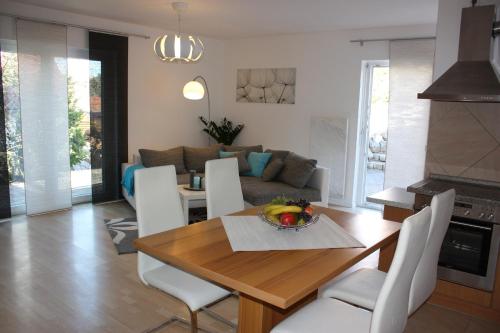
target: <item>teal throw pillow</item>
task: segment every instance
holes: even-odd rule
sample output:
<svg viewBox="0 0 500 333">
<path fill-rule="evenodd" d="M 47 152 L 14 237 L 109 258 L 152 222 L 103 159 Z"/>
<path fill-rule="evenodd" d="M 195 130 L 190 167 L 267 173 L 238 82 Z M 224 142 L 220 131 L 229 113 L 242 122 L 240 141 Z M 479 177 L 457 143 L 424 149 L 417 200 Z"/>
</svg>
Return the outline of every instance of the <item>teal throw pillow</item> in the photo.
<svg viewBox="0 0 500 333">
<path fill-rule="evenodd" d="M 219 157 L 221 158 L 225 158 L 234 157 L 236 153 L 237 152 L 230 152 L 222 151 L 223 150 L 219 151 Z"/>
<path fill-rule="evenodd" d="M 270 159 L 271 159 L 272 153 L 264 153 L 250 152 L 247 159 L 251 169 L 252 170 L 244 174 L 246 176 L 261 177 L 265 168 L 267 165 Z"/>
</svg>

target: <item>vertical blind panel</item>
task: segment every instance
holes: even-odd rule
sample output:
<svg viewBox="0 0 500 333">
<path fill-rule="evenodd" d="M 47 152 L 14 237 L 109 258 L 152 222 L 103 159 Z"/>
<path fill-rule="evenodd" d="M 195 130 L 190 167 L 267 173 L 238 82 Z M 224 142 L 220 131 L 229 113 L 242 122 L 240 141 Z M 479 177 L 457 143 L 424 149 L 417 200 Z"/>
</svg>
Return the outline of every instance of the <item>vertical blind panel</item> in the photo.
<svg viewBox="0 0 500 333">
<path fill-rule="evenodd" d="M 430 101 L 417 99 L 417 93 L 424 91 L 432 82 L 432 76 L 434 53 L 434 40 L 423 40 L 395 41 L 390 43 L 390 90 L 387 156 L 384 188 L 401 187 L 406 188 L 407 186 L 423 179 L 424 175 Z"/>
<path fill-rule="evenodd" d="M 3 73 L 1 65 L 0 68 L 0 219 L 8 218 L 11 214 L 10 201 L 9 176 L 7 158 L 6 134 L 5 121 L 4 95 L 3 92 Z M 0 37 L 0 55 L 2 51 L 2 41 Z"/>
<path fill-rule="evenodd" d="M 17 24 L 21 112 L 23 135 L 24 161 L 27 214 L 37 214 L 71 207 L 70 161 L 69 148 L 68 123 L 67 68 L 67 28 L 62 26 L 19 20 Z"/>
<path fill-rule="evenodd" d="M 127 118 L 128 110 L 127 98 L 128 94 L 128 37 L 123 37 L 93 32 L 89 32 L 89 55 L 91 80 L 95 80 L 98 89 L 91 89 L 90 95 L 91 105 L 90 119 L 91 127 L 91 152 L 92 182 L 92 199 L 94 203 L 116 200 L 121 197 L 121 163 L 128 161 L 128 122 Z"/>
</svg>

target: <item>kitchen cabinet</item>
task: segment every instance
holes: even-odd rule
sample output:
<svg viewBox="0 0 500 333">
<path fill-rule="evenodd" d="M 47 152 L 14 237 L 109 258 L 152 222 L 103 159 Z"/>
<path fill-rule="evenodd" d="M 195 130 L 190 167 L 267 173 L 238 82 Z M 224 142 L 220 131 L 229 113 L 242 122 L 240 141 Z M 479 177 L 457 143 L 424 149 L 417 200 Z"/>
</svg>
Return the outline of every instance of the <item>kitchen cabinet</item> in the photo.
<svg viewBox="0 0 500 333">
<path fill-rule="evenodd" d="M 438 279 L 435 291 L 427 302 L 441 306 L 473 316 L 495 321 L 500 322 L 500 256 L 496 268 L 496 273 L 494 290 L 490 292 L 465 286 L 444 280 Z M 384 219 L 401 222 L 407 217 L 414 213 L 413 206 L 420 207 L 426 200 L 418 194 L 416 195 L 401 188 L 391 188 L 367 197 L 367 201 L 384 205 L 383 215 Z"/>
</svg>

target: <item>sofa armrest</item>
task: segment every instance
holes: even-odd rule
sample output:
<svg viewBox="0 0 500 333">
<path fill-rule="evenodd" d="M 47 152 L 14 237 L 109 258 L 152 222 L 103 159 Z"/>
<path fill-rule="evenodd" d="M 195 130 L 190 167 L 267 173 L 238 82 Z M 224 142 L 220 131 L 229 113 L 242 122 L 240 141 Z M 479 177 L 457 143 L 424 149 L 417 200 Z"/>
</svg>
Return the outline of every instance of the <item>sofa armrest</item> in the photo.
<svg viewBox="0 0 500 333">
<path fill-rule="evenodd" d="M 307 184 L 307 186 L 320 190 L 321 196 L 321 204 L 327 206 L 328 206 L 329 196 L 330 171 L 330 170 L 321 166 L 317 166 L 317 167 L 311 178 Z"/>
</svg>

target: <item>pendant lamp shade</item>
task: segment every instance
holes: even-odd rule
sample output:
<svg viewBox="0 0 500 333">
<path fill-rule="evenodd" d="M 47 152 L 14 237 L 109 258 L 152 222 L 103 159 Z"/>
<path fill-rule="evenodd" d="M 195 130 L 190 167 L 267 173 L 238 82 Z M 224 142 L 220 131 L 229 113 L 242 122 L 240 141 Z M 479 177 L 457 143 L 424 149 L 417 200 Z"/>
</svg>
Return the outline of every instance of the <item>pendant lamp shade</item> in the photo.
<svg viewBox="0 0 500 333">
<path fill-rule="evenodd" d="M 204 45 L 200 38 L 191 35 L 181 34 L 180 30 L 181 14 L 183 11 L 187 10 L 188 4 L 184 2 L 173 2 L 172 7 L 177 14 L 178 18 L 178 33 L 166 34 L 158 37 L 155 41 L 153 47 L 157 56 L 164 61 L 178 63 L 196 63 L 201 59 L 204 51 Z"/>
<path fill-rule="evenodd" d="M 190 35 L 178 34 L 172 34 L 168 35 L 159 36 L 155 41 L 154 46 L 154 51 L 159 58 L 165 61 L 183 63 L 194 63 L 199 61 L 203 55 L 204 47 L 202 41 L 198 38 Z"/>
<path fill-rule="evenodd" d="M 186 83 L 183 89 L 183 95 L 186 99 L 193 100 L 200 100 L 204 97 L 205 91 L 204 87 L 203 86 L 200 82 L 196 81 L 188 81 L 190 82 Z"/>
</svg>

